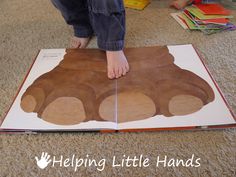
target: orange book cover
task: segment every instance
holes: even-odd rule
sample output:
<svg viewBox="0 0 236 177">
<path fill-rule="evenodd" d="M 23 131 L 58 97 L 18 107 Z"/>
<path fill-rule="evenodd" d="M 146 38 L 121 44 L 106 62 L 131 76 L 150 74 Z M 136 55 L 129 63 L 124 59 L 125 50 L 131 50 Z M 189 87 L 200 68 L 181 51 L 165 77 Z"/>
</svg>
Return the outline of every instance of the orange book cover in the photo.
<svg viewBox="0 0 236 177">
<path fill-rule="evenodd" d="M 218 4 L 195 4 L 195 8 L 196 7 L 201 11 L 202 11 L 203 14 L 208 15 L 229 15 L 232 13 L 229 10 L 225 9 L 222 5 Z"/>
</svg>

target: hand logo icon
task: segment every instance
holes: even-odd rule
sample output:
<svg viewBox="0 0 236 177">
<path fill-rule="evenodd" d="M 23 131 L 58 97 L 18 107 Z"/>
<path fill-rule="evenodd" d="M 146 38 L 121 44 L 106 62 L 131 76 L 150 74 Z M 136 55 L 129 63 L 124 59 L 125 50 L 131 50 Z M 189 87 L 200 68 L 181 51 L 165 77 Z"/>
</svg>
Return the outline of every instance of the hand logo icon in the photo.
<svg viewBox="0 0 236 177">
<path fill-rule="evenodd" d="M 38 167 L 42 169 L 46 168 L 51 161 L 50 156 L 51 155 L 48 155 L 47 151 L 46 153 L 42 152 L 41 158 L 40 161 L 36 155 L 35 158 L 37 162 Z"/>
</svg>

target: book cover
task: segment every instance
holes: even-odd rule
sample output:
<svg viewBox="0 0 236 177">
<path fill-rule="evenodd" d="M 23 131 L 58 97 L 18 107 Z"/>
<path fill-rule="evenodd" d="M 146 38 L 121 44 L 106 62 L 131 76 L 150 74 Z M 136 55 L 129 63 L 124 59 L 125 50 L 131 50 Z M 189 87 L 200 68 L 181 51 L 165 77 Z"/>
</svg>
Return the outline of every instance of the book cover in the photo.
<svg viewBox="0 0 236 177">
<path fill-rule="evenodd" d="M 198 8 L 203 14 L 208 15 L 229 15 L 232 13 L 229 10 L 225 9 L 222 5 L 218 4 L 195 4 L 194 6 Z"/>
<path fill-rule="evenodd" d="M 201 20 L 214 19 L 216 19 L 221 18 L 219 19 L 226 18 L 233 18 L 233 16 L 231 15 L 206 15 L 201 12 L 198 8 L 193 6 L 189 6 L 189 7 L 184 8 L 196 17 L 200 19 Z"/>
<path fill-rule="evenodd" d="M 182 13 L 183 12 L 175 12 L 177 13 L 172 13 L 170 14 L 183 28 L 184 29 L 189 29 L 189 28 L 185 21 L 183 20 L 185 19 L 181 19 L 180 16 Z"/>
</svg>

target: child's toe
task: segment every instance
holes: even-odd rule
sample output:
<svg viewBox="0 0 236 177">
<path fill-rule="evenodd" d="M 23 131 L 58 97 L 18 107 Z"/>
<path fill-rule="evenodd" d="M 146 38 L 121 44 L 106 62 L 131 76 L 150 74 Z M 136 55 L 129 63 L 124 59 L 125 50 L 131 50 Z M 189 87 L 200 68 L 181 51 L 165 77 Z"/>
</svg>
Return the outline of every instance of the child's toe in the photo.
<svg viewBox="0 0 236 177">
<path fill-rule="evenodd" d="M 80 48 L 81 44 L 81 43 L 77 41 L 73 41 L 72 43 L 72 47 L 75 48 Z"/>
<path fill-rule="evenodd" d="M 118 78 L 119 78 L 119 67 L 118 67 L 114 69 L 115 73 L 115 77 Z"/>
<path fill-rule="evenodd" d="M 120 67 L 118 71 L 118 76 L 121 77 L 123 73 L 123 67 Z"/>
<path fill-rule="evenodd" d="M 123 76 L 126 75 L 127 71 L 125 67 L 123 68 L 122 69 L 122 74 Z"/>
<path fill-rule="evenodd" d="M 85 44 L 83 43 L 78 47 L 81 48 L 85 48 Z"/>
<path fill-rule="evenodd" d="M 87 43 L 86 39 L 85 41 L 82 41 L 80 47 L 78 48 L 86 48 L 87 44 Z"/>
<path fill-rule="evenodd" d="M 114 69 L 108 69 L 108 78 L 110 79 L 114 79 L 115 78 L 115 74 L 113 70 Z"/>
<path fill-rule="evenodd" d="M 129 70 L 129 65 L 128 62 L 125 66 L 125 69 L 127 73 Z"/>
<path fill-rule="evenodd" d="M 123 71 L 122 75 L 125 76 L 127 72 L 124 70 Z"/>
</svg>

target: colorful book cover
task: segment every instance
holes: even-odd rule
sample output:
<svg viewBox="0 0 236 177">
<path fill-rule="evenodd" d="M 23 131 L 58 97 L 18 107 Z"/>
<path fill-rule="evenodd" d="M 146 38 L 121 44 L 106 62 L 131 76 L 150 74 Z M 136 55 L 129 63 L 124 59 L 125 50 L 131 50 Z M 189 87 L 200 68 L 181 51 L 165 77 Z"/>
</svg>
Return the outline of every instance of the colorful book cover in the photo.
<svg viewBox="0 0 236 177">
<path fill-rule="evenodd" d="M 192 6 L 184 8 L 196 17 L 202 20 L 213 19 L 217 19 L 221 18 L 219 19 L 226 18 L 233 18 L 233 16 L 231 15 L 206 15 L 201 12 L 197 7 Z"/>
<path fill-rule="evenodd" d="M 223 18 L 218 18 L 220 19 L 215 19 L 201 20 L 197 20 L 195 21 L 200 22 L 204 24 L 211 24 L 226 25 L 228 22 L 229 24 L 229 19 Z"/>
<path fill-rule="evenodd" d="M 232 13 L 229 10 L 225 9 L 222 5 L 218 4 L 195 4 L 194 6 L 198 8 L 203 14 L 208 15 L 229 15 Z"/>
<path fill-rule="evenodd" d="M 197 23 L 198 24 L 206 24 L 204 25 L 211 24 L 226 25 L 229 21 L 229 19 L 223 18 L 216 19 L 212 19 L 202 20 L 196 17 L 188 11 L 186 10 L 183 11 L 185 15 L 191 19 L 192 21 Z"/>
<path fill-rule="evenodd" d="M 201 27 L 199 26 L 198 26 L 189 18 L 183 13 L 181 13 L 178 15 L 179 17 L 180 18 L 185 21 L 185 22 L 190 30 L 197 30 Z"/>
<path fill-rule="evenodd" d="M 173 13 L 169 14 L 181 25 L 184 29 L 189 29 L 185 21 L 183 20 L 185 19 L 182 19 L 178 16 L 182 13 L 180 12 L 176 12 L 178 13 Z"/>
<path fill-rule="evenodd" d="M 183 12 L 177 12 L 179 13 L 174 13 L 170 15 L 185 29 L 196 30 L 198 30 L 208 28 L 204 25 L 200 25 L 198 24 L 189 16 Z"/>
<path fill-rule="evenodd" d="M 192 13 L 187 13 L 189 12 L 185 10 L 183 13 L 183 15 L 184 15 L 196 26 L 194 27 L 201 30 L 204 29 L 210 29 L 214 30 L 223 29 L 221 28 L 225 26 L 226 25 L 211 23 L 205 23 L 204 20 L 199 20 L 195 17 L 190 14 Z"/>
</svg>

